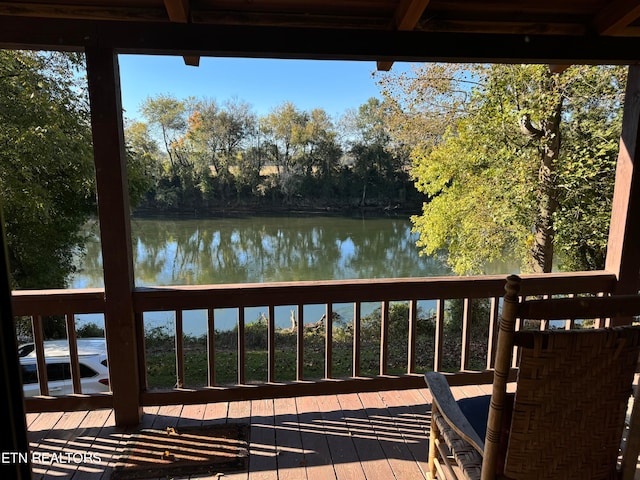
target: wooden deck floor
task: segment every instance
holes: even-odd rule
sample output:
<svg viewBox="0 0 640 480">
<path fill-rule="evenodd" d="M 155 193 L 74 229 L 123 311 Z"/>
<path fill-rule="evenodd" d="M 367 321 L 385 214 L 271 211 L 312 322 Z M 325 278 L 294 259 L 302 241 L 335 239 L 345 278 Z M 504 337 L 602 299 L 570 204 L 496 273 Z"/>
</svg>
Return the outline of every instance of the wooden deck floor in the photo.
<svg viewBox="0 0 640 480">
<path fill-rule="evenodd" d="M 168 427 L 183 427 L 234 422 L 251 423 L 248 472 L 193 476 L 163 477 L 157 480 L 225 479 L 230 480 L 412 480 L 426 478 L 426 469 L 431 401 L 429 390 L 423 389 L 262 400 L 154 407 L 145 408 L 140 428 L 164 429 Z M 32 466 L 32 479 L 108 480 L 131 432 L 114 426 L 113 410 L 27 414 L 27 423 L 32 458 L 36 460 Z M 490 393 L 491 385 L 452 387 L 456 399 Z M 635 478 L 640 480 L 640 462 Z"/>
<path fill-rule="evenodd" d="M 255 479 L 336 480 L 382 479 L 411 480 L 425 478 L 431 397 L 427 389 L 412 390 L 216 403 L 200 405 L 181 405 L 145 408 L 141 428 L 163 428 L 170 426 L 193 426 L 237 421 L 251 423 L 249 470 L 243 473 L 225 473 L 226 480 L 251 480 Z M 112 410 L 28 414 L 27 420 L 33 465 L 33 479 L 76 479 L 108 480 L 129 432 L 115 428 Z M 488 387 L 455 387 L 455 395 L 461 397 L 488 392 Z M 219 475 L 190 477 L 217 479 Z"/>
</svg>

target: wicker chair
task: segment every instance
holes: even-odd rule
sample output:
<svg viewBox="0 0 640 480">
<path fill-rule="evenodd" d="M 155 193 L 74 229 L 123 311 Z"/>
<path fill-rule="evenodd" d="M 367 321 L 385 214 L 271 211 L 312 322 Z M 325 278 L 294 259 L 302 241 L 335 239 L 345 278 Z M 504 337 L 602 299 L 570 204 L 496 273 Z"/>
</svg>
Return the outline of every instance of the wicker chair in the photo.
<svg viewBox="0 0 640 480">
<path fill-rule="evenodd" d="M 507 281 L 497 344 L 492 395 L 455 401 L 444 376 L 434 372 L 426 373 L 426 380 L 433 397 L 429 455 L 429 474 L 432 478 L 507 479 L 588 479 L 633 478 L 640 448 L 637 425 L 640 418 L 640 404 L 636 403 L 625 427 L 640 347 L 640 327 L 626 326 L 621 327 L 571 330 L 515 331 L 516 319 L 562 320 L 571 319 L 626 318 L 640 314 L 640 295 L 519 301 L 520 278 L 513 274 Z M 506 390 L 515 346 L 518 360 L 516 392 L 510 395 Z"/>
</svg>

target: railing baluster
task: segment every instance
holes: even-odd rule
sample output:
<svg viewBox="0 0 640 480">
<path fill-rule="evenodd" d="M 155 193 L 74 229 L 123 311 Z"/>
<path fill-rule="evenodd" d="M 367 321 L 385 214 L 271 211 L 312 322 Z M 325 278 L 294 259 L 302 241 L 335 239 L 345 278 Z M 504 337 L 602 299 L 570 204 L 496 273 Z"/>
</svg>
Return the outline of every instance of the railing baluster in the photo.
<svg viewBox="0 0 640 480">
<path fill-rule="evenodd" d="M 473 300 L 469 298 L 464 298 L 463 305 L 462 339 L 461 358 L 461 370 L 463 371 L 467 369 L 469 361 L 470 353 L 471 327 L 471 321 L 473 306 Z"/>
<path fill-rule="evenodd" d="M 275 309 L 274 305 L 268 305 L 268 314 L 267 325 L 268 329 L 267 350 L 268 360 L 267 377 L 267 381 L 271 383 L 275 382 Z"/>
<path fill-rule="evenodd" d="M 565 330 L 570 330 L 574 328 L 575 324 L 575 320 L 573 319 L 569 319 L 565 320 Z M 575 296 L 574 294 L 570 294 L 569 297 L 570 298 L 574 298 Z"/>
<path fill-rule="evenodd" d="M 418 309 L 417 300 L 410 300 L 409 307 L 409 315 L 408 338 L 408 346 L 407 373 L 410 374 L 414 373 L 416 368 L 416 349 L 417 327 L 417 311 Z"/>
<path fill-rule="evenodd" d="M 176 366 L 176 388 L 184 388 L 185 373 L 184 352 L 183 323 L 183 314 L 182 310 L 177 310 L 175 313 L 175 344 Z"/>
<path fill-rule="evenodd" d="M 389 319 L 389 302 L 384 300 L 381 304 L 381 324 L 380 347 L 380 375 L 386 375 L 388 370 L 387 366 L 388 362 L 388 353 Z"/>
<path fill-rule="evenodd" d="M 81 381 L 77 345 L 77 339 L 75 321 L 75 317 L 73 313 L 68 313 L 66 316 L 66 328 L 70 359 L 70 371 L 73 388 L 73 392 L 77 394 L 82 393 Z"/>
<path fill-rule="evenodd" d="M 303 316 L 304 306 L 301 304 L 297 306 L 297 321 L 296 325 L 297 343 L 296 358 L 297 356 L 297 369 L 296 378 L 299 382 L 304 380 L 304 314 Z"/>
<path fill-rule="evenodd" d="M 434 346 L 434 371 L 438 372 L 442 370 L 443 347 L 444 339 L 444 323 L 445 303 L 445 299 L 437 299 L 436 316 L 436 324 Z"/>
<path fill-rule="evenodd" d="M 496 297 L 492 297 L 490 303 L 490 313 L 488 337 L 487 355 L 486 368 L 489 369 L 493 368 L 495 359 L 495 343 L 497 339 L 497 330 L 499 315 L 499 299 Z"/>
<path fill-rule="evenodd" d="M 331 303 L 326 303 L 325 326 L 325 378 L 332 378 L 333 340 L 333 307 Z"/>
<path fill-rule="evenodd" d="M 32 324 L 35 352 L 36 350 L 36 356 L 38 379 L 40 390 L 40 395 L 47 396 L 49 395 L 47 370 L 44 349 L 44 339 L 42 321 L 42 316 L 37 315 L 32 318 Z"/>
<path fill-rule="evenodd" d="M 597 328 L 602 328 L 606 327 L 607 319 L 605 318 L 597 318 L 596 320 L 595 318 L 595 323 L 594 327 Z M 605 296 L 606 295 L 602 292 L 601 292 L 596 295 L 599 297 Z"/>
<path fill-rule="evenodd" d="M 511 365 L 513 368 L 517 368 L 518 366 L 519 347 L 515 346 L 513 350 Z M 521 331 L 523 327 L 523 320 L 519 317 L 517 317 L 515 323 L 515 331 Z M 521 301 L 527 297 L 521 296 L 520 295 L 519 300 L 520 301 Z"/>
<path fill-rule="evenodd" d="M 540 321 L 540 331 L 545 331 L 549 329 L 550 325 L 550 321 L 548 319 L 544 319 Z M 542 298 L 544 299 L 548 299 L 551 297 L 548 295 L 543 295 Z"/>
<path fill-rule="evenodd" d="M 215 314 L 213 308 L 207 308 L 207 347 L 208 379 L 208 386 L 211 387 L 215 386 L 216 382 L 215 361 Z"/>
<path fill-rule="evenodd" d="M 352 374 L 355 378 L 361 376 L 361 302 L 355 302 L 354 305 L 353 328 L 353 361 Z"/>
<path fill-rule="evenodd" d="M 245 312 L 244 307 L 239 307 L 238 310 L 238 370 L 238 384 L 242 385 L 246 383 L 245 366 L 246 349 L 245 340 Z"/>
<path fill-rule="evenodd" d="M 146 348 L 144 328 L 144 313 L 135 313 L 134 317 L 136 333 L 139 380 L 139 386 L 141 391 L 145 391 L 148 386 L 146 360 Z M 112 359 L 108 358 L 109 373 L 109 377 L 111 377 L 111 372 L 110 368 L 111 360 Z M 109 348 L 106 349 L 109 356 Z M 112 354 L 116 354 L 115 353 L 112 349 Z"/>
</svg>

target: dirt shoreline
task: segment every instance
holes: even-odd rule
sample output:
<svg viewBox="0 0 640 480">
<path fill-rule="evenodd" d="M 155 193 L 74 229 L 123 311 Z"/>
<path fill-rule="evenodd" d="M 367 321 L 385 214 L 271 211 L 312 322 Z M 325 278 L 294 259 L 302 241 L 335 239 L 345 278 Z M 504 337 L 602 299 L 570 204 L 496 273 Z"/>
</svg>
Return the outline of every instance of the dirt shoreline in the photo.
<svg viewBox="0 0 640 480">
<path fill-rule="evenodd" d="M 231 205 L 227 206 L 217 206 L 205 209 L 163 210 L 140 208 L 133 211 L 132 216 L 136 218 L 206 218 L 264 216 L 318 216 L 381 217 L 407 217 L 420 213 L 419 208 L 413 208 L 396 206 L 390 207 L 373 206 L 357 207 L 328 207 L 284 206 L 280 207 L 249 205 Z"/>
</svg>

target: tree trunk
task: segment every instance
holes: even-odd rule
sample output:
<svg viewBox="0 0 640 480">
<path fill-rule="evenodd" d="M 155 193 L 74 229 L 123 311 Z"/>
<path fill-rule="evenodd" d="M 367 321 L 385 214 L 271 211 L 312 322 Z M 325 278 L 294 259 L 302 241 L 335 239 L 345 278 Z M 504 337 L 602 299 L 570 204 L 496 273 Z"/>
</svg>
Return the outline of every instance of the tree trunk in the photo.
<svg viewBox="0 0 640 480">
<path fill-rule="evenodd" d="M 553 115 L 543 124 L 543 145 L 541 151 L 541 163 L 539 171 L 538 196 L 538 210 L 535 227 L 534 241 L 532 248 L 532 268 L 535 273 L 551 273 L 553 264 L 555 231 L 553 217 L 558 206 L 555 173 L 555 164 L 558 158 L 561 144 L 560 127 L 563 104 L 563 98 L 561 95 L 554 109 Z M 554 79 L 551 79 L 550 88 L 556 87 Z"/>
</svg>

